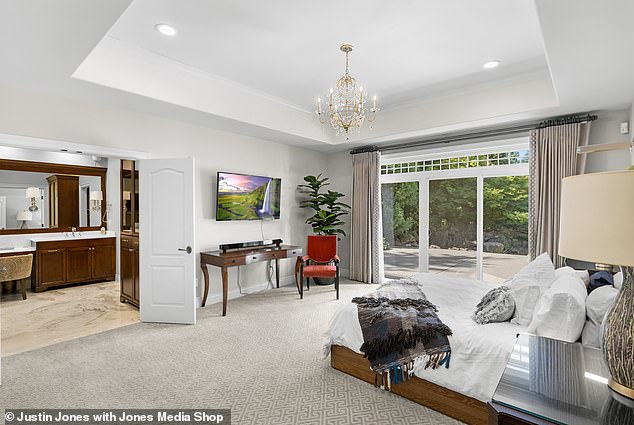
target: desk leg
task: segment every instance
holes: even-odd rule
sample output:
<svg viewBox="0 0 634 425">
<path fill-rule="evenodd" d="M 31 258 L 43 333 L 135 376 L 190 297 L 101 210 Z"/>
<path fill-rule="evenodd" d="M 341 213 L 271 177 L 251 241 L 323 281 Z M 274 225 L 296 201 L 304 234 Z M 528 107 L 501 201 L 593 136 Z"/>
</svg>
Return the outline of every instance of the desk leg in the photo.
<svg viewBox="0 0 634 425">
<path fill-rule="evenodd" d="M 228 296 L 228 268 L 226 267 L 222 267 L 221 270 L 222 275 L 223 295 L 223 316 L 227 316 L 226 315 Z"/>
<path fill-rule="evenodd" d="M 275 259 L 275 265 L 276 283 L 276 287 L 279 288 L 280 281 L 279 274 L 279 259 Z"/>
<path fill-rule="evenodd" d="M 208 268 L 207 264 L 202 263 L 201 266 L 203 272 L 204 278 L 204 284 L 205 284 L 204 288 L 204 292 L 202 302 L 202 307 L 205 307 L 209 289 L 209 275 Z"/>
</svg>

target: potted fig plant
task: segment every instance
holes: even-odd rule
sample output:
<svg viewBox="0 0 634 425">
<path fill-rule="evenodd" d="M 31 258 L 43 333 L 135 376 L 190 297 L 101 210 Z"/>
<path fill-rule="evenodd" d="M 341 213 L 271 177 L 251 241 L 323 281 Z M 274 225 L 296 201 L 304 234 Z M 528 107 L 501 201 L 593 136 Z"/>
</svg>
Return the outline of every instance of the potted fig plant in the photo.
<svg viewBox="0 0 634 425">
<path fill-rule="evenodd" d="M 320 235 L 347 235 L 342 227 L 345 223 L 340 219 L 349 213 L 350 206 L 340 200 L 346 195 L 336 191 L 326 190 L 325 187 L 329 185 L 328 179 L 320 174 L 316 176 L 309 175 L 304 177 L 305 184 L 299 185 L 300 192 L 309 197 L 299 203 L 302 208 L 309 208 L 313 210 L 313 215 L 306 219 L 306 224 L 310 224 L 315 234 Z M 335 279 L 315 278 L 315 283 L 323 285 L 332 284 Z"/>
</svg>

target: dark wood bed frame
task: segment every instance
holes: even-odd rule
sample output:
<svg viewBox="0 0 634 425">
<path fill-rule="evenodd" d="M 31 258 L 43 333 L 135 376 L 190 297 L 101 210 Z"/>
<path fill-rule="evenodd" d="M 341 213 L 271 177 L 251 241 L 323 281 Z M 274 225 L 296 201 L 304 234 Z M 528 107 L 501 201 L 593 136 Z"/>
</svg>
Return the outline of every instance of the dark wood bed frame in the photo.
<svg viewBox="0 0 634 425">
<path fill-rule="evenodd" d="M 489 412 L 486 404 L 480 401 L 417 377 L 412 377 L 408 381 L 392 386 L 391 392 L 423 405 L 468 424 L 477 425 L 487 425 Z M 361 355 L 343 346 L 333 345 L 331 349 L 331 367 L 374 385 L 374 374 L 371 370 L 368 360 Z"/>
</svg>

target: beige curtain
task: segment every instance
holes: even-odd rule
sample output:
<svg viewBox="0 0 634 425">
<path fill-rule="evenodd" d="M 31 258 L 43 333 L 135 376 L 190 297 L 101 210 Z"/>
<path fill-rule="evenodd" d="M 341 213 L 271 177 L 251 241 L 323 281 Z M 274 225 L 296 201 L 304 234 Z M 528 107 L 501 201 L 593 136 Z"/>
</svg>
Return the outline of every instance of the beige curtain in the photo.
<svg viewBox="0 0 634 425">
<path fill-rule="evenodd" d="M 544 252 L 548 252 L 556 267 L 561 267 L 564 259 L 558 255 L 558 247 L 560 211 L 560 195 L 562 178 L 577 174 L 583 174 L 585 170 L 585 155 L 577 155 L 577 147 L 587 145 L 589 136 L 590 122 L 554 126 L 532 130 L 530 136 L 529 236 L 529 251 L 531 260 Z"/>
<path fill-rule="evenodd" d="M 353 174 L 351 244 L 350 279 L 368 283 L 380 283 L 383 279 L 384 272 L 383 267 L 382 225 L 381 212 L 380 182 L 380 164 L 381 160 L 380 151 L 359 153 L 353 155 Z"/>
</svg>

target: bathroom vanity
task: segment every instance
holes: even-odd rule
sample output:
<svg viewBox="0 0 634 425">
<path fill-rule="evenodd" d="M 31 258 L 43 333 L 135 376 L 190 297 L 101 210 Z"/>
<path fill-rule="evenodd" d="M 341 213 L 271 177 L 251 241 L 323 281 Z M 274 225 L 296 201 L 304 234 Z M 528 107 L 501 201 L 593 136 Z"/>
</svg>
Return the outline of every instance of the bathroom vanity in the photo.
<svg viewBox="0 0 634 425">
<path fill-rule="evenodd" d="M 50 236 L 32 239 L 36 254 L 35 256 L 36 270 L 35 274 L 32 278 L 32 289 L 36 292 L 41 292 L 51 288 L 76 283 L 88 283 L 102 281 L 115 280 L 116 266 L 116 237 L 112 234 L 104 235 L 88 235 L 80 237 L 70 237 L 63 235 L 58 237 Z"/>
<path fill-rule="evenodd" d="M 31 284 L 33 292 L 41 292 L 51 288 L 74 284 L 116 280 L 116 237 L 114 232 L 101 233 L 101 227 L 107 224 L 106 191 L 107 167 L 35 162 L 0 158 L 0 256 L 15 255 L 31 250 L 34 254 L 34 265 L 31 277 Z"/>
</svg>

